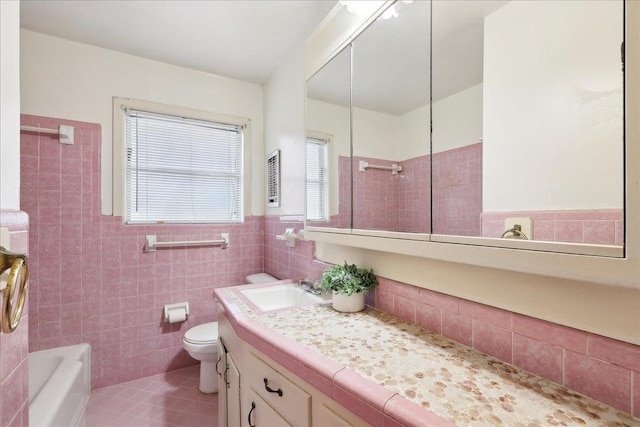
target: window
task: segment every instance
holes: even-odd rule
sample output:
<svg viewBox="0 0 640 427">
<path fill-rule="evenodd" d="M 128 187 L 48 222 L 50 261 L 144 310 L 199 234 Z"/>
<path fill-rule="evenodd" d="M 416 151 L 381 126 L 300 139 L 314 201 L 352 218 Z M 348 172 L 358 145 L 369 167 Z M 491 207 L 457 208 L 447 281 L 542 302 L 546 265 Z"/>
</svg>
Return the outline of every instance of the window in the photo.
<svg viewBox="0 0 640 427">
<path fill-rule="evenodd" d="M 164 114 L 123 106 L 124 118 L 124 149 L 122 163 L 124 179 L 124 215 L 126 223 L 230 223 L 243 221 L 243 134 L 244 126 L 194 118 L 186 118 L 178 115 Z"/>
<path fill-rule="evenodd" d="M 327 162 L 328 156 L 327 152 L 328 140 L 319 138 L 307 137 L 306 149 L 307 157 L 306 161 L 307 173 L 307 219 L 311 221 L 328 221 L 328 167 Z"/>
</svg>

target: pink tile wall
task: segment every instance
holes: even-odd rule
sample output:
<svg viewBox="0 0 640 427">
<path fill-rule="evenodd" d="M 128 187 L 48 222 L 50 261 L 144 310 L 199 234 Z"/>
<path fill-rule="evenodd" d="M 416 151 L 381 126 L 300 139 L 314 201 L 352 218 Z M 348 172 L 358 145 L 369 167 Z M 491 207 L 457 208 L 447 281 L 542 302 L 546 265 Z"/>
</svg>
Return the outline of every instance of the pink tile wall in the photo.
<svg viewBox="0 0 640 427">
<path fill-rule="evenodd" d="M 403 232 L 430 233 L 431 217 L 430 199 L 431 191 L 430 156 L 426 155 L 402 161 L 403 171 L 397 176 L 398 186 L 398 231 Z"/>
<path fill-rule="evenodd" d="M 304 221 L 294 221 L 276 216 L 266 216 L 264 223 L 265 227 L 264 244 L 264 261 L 265 271 L 279 279 L 295 279 L 295 280 L 307 278 L 318 279 L 328 264 L 318 261 L 314 259 L 314 243 L 298 240 L 293 248 L 287 246 L 284 241 L 276 240 L 276 235 L 283 234 L 286 228 L 295 228 L 297 232 L 304 228 Z"/>
<path fill-rule="evenodd" d="M 353 228 L 373 230 L 398 230 L 399 224 L 399 214 L 398 210 L 399 202 L 399 178 L 401 174 L 393 175 L 390 171 L 375 169 L 367 169 L 363 172 L 359 172 L 359 162 L 363 160 L 376 165 L 391 166 L 393 162 L 381 159 L 353 156 Z"/>
<path fill-rule="evenodd" d="M 432 163 L 433 173 L 433 199 L 432 204 L 433 228 L 432 232 L 436 234 L 442 234 L 468 236 L 479 236 L 481 228 L 480 217 L 482 210 L 482 142 L 471 145 L 434 154 Z"/>
<path fill-rule="evenodd" d="M 499 212 L 485 212 L 481 214 L 482 230 L 482 237 L 500 237 L 505 231 L 504 222 L 507 217 L 532 217 L 533 239 L 537 240 L 573 243 L 620 245 L 624 244 L 623 225 L 623 211 L 619 209 L 602 209 L 600 210 L 531 211 Z"/>
<path fill-rule="evenodd" d="M 354 228 L 406 232 L 428 233 L 430 226 L 430 156 L 422 156 L 400 162 L 396 162 L 373 158 L 361 157 L 354 157 L 353 162 L 354 209 L 353 218 Z M 359 160 L 367 161 L 371 164 L 389 166 L 395 163 L 400 164 L 403 168 L 401 173 L 394 175 L 389 171 L 373 169 L 368 169 L 364 172 L 359 171 Z M 341 175 L 348 175 L 349 169 L 341 169 Z"/>
<path fill-rule="evenodd" d="M 640 416 L 640 346 L 627 343 L 481 304 L 379 277 L 379 285 L 374 292 L 374 301 L 377 308 L 419 325 L 425 328 L 572 389 L 621 410 Z"/>
<path fill-rule="evenodd" d="M 28 368 L 29 310 L 29 305 L 32 297 L 28 295 L 21 320 L 17 328 L 13 333 L 7 334 L 0 333 L 0 426 L 29 427 L 28 406 Z M 20 253 L 28 253 L 29 227 L 29 218 L 25 212 L 0 210 L 0 226 L 9 228 L 10 234 L 10 251 Z M 27 262 L 31 267 L 32 258 Z"/>
<path fill-rule="evenodd" d="M 21 196 L 23 208 L 31 218 L 29 250 L 32 259 L 29 349 L 33 351 L 85 342 L 92 345 L 92 386 L 98 388 L 195 364 L 182 347 L 183 334 L 190 327 L 217 318 L 211 291 L 216 287 L 243 283 L 247 274 L 263 271 L 263 217 L 247 217 L 242 225 L 123 225 L 121 217 L 101 216 L 100 169 L 101 127 L 95 124 L 23 115 L 21 124 L 53 128 L 62 123 L 75 126 L 75 145 L 60 145 L 56 137 L 23 132 L 21 139 Z M 230 248 L 224 250 L 218 247 L 162 249 L 154 253 L 143 253 L 145 234 L 156 234 L 159 241 L 218 239 L 223 231 L 230 233 Z M 187 322 L 172 325 L 162 322 L 163 304 L 189 300 L 191 314 Z"/>
</svg>

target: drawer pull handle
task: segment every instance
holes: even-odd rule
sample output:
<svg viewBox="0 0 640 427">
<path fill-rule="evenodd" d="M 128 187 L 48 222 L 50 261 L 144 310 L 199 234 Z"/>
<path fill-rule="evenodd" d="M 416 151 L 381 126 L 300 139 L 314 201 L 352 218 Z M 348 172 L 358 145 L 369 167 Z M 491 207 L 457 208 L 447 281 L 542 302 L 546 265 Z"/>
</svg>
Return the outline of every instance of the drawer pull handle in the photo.
<svg viewBox="0 0 640 427">
<path fill-rule="evenodd" d="M 277 393 L 281 398 L 283 395 L 283 391 L 279 388 L 276 390 L 273 389 L 268 386 L 268 379 L 266 378 L 264 378 L 264 383 L 266 391 L 270 392 L 271 393 Z"/>
<path fill-rule="evenodd" d="M 218 357 L 216 364 L 216 368 L 215 366 L 216 371 L 219 376 L 222 376 L 222 372 L 219 371 L 218 368 L 220 361 L 221 363 L 222 357 L 221 355 L 220 357 Z"/>
<path fill-rule="evenodd" d="M 251 409 L 248 415 L 248 423 L 250 427 L 255 427 L 255 424 L 252 424 L 251 418 L 252 414 L 256 407 L 256 405 L 254 401 L 252 401 L 251 405 Z"/>
</svg>

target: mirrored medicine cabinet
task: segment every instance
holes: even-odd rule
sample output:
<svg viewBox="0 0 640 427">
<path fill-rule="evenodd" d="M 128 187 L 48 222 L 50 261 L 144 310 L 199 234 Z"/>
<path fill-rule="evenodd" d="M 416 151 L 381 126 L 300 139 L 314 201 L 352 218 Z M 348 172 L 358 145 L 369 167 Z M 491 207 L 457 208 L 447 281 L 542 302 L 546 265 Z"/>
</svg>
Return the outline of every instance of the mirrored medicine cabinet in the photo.
<svg viewBox="0 0 640 427">
<path fill-rule="evenodd" d="M 316 232 L 462 245 L 619 258 L 625 257 L 625 180 L 624 1 L 435 1 L 392 2 L 306 81 L 307 177 L 307 230 Z"/>
</svg>

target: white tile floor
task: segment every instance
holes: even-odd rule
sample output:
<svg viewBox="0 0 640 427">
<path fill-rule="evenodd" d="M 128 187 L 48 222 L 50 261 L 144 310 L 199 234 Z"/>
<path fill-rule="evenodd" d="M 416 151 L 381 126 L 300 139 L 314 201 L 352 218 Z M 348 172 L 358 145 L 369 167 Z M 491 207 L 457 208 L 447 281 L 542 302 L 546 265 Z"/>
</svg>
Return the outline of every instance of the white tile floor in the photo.
<svg viewBox="0 0 640 427">
<path fill-rule="evenodd" d="M 87 410 L 86 427 L 122 427 L 126 426 L 137 427 L 217 427 L 218 408 L 217 403 L 217 394 L 206 395 L 198 391 L 199 372 L 200 365 L 104 388 L 93 391 L 88 403 Z"/>
</svg>

